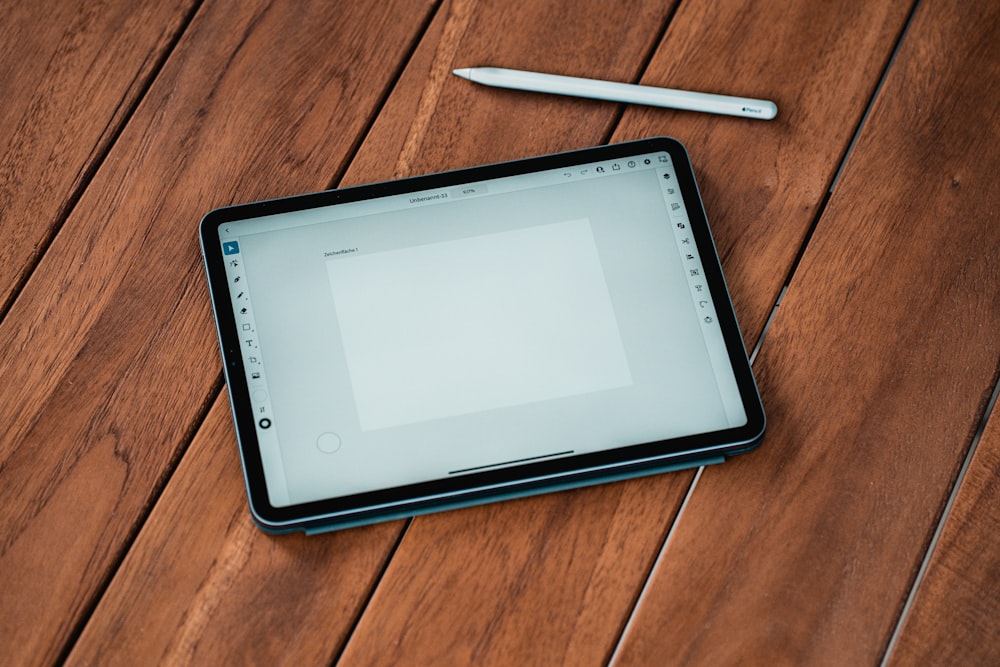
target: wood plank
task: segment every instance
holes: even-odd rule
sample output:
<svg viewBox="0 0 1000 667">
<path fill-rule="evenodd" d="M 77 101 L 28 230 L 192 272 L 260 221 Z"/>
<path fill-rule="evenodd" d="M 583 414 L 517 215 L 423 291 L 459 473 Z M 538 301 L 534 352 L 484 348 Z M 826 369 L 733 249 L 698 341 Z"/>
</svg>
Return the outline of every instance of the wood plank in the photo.
<svg viewBox="0 0 1000 667">
<path fill-rule="evenodd" d="M 344 654 L 344 664 L 465 662 L 479 664 L 516 662 L 586 664 L 608 659 L 692 476 L 688 472 L 414 519 Z M 867 3 L 861 13 L 801 1 L 753 6 L 685 3 L 681 6 L 643 79 L 649 83 L 672 85 L 688 69 L 711 79 L 708 88 L 721 92 L 735 80 L 747 88 L 731 91 L 760 95 L 770 87 L 787 110 L 772 124 L 663 110 L 628 110 L 614 139 L 670 133 L 686 142 L 724 220 L 716 236 L 729 264 L 735 260 L 754 272 L 752 281 L 738 273 L 729 283 L 744 309 L 739 315 L 762 324 L 771 304 L 747 295 L 763 285 L 776 295 L 861 116 L 906 17 L 906 8 L 894 3 Z M 806 62 L 829 87 L 805 91 L 793 76 L 774 81 L 773 72 L 799 71 Z M 738 63 L 703 54 L 743 54 Z M 846 101 L 843 109 L 829 110 L 830 95 Z M 774 38 L 775 26 L 781 26 L 782 43 Z M 695 89 L 697 81 L 686 77 L 683 83 Z M 750 215 L 739 210 L 740 202 L 750 207 Z M 715 207 L 708 212 L 715 228 Z M 767 166 L 764 175 L 754 157 Z"/>
<path fill-rule="evenodd" d="M 967 665 L 1000 665 L 1000 558 L 1000 544 L 996 537 L 1000 532 L 1000 428 L 1000 414 L 995 408 L 971 461 L 928 567 L 887 664 L 894 665 L 936 664 Z"/>
<path fill-rule="evenodd" d="M 7 420 L 0 441 L 0 584 L 4 602 L 0 638 L 8 662 L 19 665 L 52 662 L 88 609 L 191 435 L 192 428 L 218 390 L 219 362 L 196 238 L 196 224 L 206 210 L 229 202 L 321 188 L 340 172 L 425 21 L 431 3 L 217 2 L 205 3 L 0 327 L 2 403 Z M 184 517 L 183 524 L 204 520 L 197 514 Z"/>
<path fill-rule="evenodd" d="M 204 500 L 200 520 L 226 528 L 224 534 L 204 543 L 190 530 L 191 508 L 183 499 L 214 487 L 219 476 L 240 477 L 234 457 L 216 457 L 205 450 L 236 449 L 231 433 L 212 425 L 224 412 L 220 402 L 185 456 L 183 467 L 169 484 L 70 657 L 71 664 L 90 664 L 120 650 L 154 660 L 177 655 L 217 656 L 288 650 L 287 642 L 261 648 L 262 641 L 299 634 L 299 628 L 321 622 L 326 632 L 294 647 L 310 657 L 329 654 L 331 640 L 341 641 L 357 617 L 356 597 L 359 587 L 369 586 L 401 532 L 401 523 L 318 536 L 302 541 L 242 529 L 248 518 L 245 499 L 223 487 Z M 561 99 L 556 104 L 582 107 L 573 111 L 574 124 L 524 94 L 495 95 L 449 74 L 454 67 L 491 56 L 506 61 L 526 52 L 565 54 L 567 64 L 582 51 L 596 52 L 626 24 L 629 42 L 609 57 L 607 77 L 636 77 L 643 55 L 654 43 L 666 9 L 649 10 L 644 3 L 604 3 L 574 3 L 572 12 L 533 3 L 444 3 L 343 180 L 344 185 L 382 179 L 414 169 L 438 170 L 491 159 L 491 147 L 504 146 L 511 156 L 598 143 L 609 131 L 618 109 L 613 105 Z M 275 549 L 294 560 L 295 587 L 268 594 L 268 632 L 262 638 L 259 626 L 246 620 L 247 609 L 258 607 L 262 579 L 268 579 Z M 595 542 L 595 557 L 603 559 L 602 570 L 618 571 L 610 550 Z M 480 119 L 489 115 L 516 120 L 483 128 Z M 608 533 L 616 541 L 627 540 L 627 521 Z M 193 619 L 188 610 L 208 604 L 212 610 Z M 539 35 L 563 35 L 542 45 Z M 493 25 L 508 26 L 501 36 L 494 33 Z M 398 159 L 413 144 L 413 157 Z M 214 563 L 210 574 L 203 574 L 205 563 Z M 606 20 L 605 32 L 592 29 Z M 423 85 L 429 80 L 435 82 L 429 93 Z M 539 131 L 548 143 L 539 145 Z M 123 647 L 124 637 L 135 646 Z M 279 576 L 292 576 L 290 567 Z"/>
<path fill-rule="evenodd" d="M 5 3 L 0 8 L 0 86 L 5 98 L 0 110 L 0 233 L 4 240 L 0 247 L 0 313 L 4 312 L 68 210 L 86 177 L 96 166 L 192 8 L 193 0 L 104 2 L 101 6 L 57 0 L 41 0 L 28 3 Z"/>
<path fill-rule="evenodd" d="M 1000 43 L 995 38 L 1000 6 L 984 1 L 957 11 L 948 3 L 922 2 L 860 138 L 768 334 L 756 363 L 770 422 L 770 432 L 760 451 L 702 476 L 626 634 L 616 664 L 730 664 L 748 659 L 767 664 L 873 664 L 879 661 L 995 378 L 1000 310 L 995 306 L 1000 279 L 995 175 L 1000 166 L 1000 122 L 994 111 L 1000 99 Z"/>
<path fill-rule="evenodd" d="M 399 521 L 311 539 L 301 534 L 268 539 L 253 524 L 248 513 L 228 401 L 218 400 L 148 520 L 135 548 L 130 551 L 94 616 L 70 654 L 67 665 L 227 664 L 244 655 L 256 664 L 328 664 L 336 648 L 341 645 L 350 626 L 345 621 L 356 617 L 400 531 Z M 122 581 L 142 583 L 138 586 L 121 586 Z"/>
</svg>

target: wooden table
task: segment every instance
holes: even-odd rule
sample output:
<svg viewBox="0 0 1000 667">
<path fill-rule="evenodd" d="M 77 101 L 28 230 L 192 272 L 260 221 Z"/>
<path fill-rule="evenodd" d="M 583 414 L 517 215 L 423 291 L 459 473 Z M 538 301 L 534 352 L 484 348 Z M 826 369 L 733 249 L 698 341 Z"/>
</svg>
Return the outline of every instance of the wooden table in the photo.
<svg viewBox="0 0 1000 667">
<path fill-rule="evenodd" d="M 0 408 L 0 652 L 4 664 L 559 664 L 998 664 L 1000 660 L 1000 416 L 996 410 L 1000 325 L 1000 3 L 933 0 L 607 2 L 128 0 L 88 2 L 4 2 L 0 14 L 0 227 Z M 267 537 L 250 522 L 195 233 L 202 213 L 223 205 L 662 134 L 678 137 L 690 150 L 769 417 L 769 433 L 760 449 L 723 465 L 320 535 Z M 765 122 L 484 88 L 450 75 L 452 68 L 486 64 L 775 99 L 780 116 Z"/>
</svg>

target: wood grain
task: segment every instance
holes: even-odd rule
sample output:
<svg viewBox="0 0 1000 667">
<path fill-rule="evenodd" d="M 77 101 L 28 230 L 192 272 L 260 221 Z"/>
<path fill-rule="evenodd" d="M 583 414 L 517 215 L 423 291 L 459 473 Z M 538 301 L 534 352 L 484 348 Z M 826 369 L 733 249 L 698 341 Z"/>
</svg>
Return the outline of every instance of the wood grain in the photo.
<svg viewBox="0 0 1000 667">
<path fill-rule="evenodd" d="M 994 37 L 1000 9 L 988 1 L 955 9 L 946 3 L 922 2 L 874 108 L 768 334 L 756 363 L 769 417 L 770 432 L 759 452 L 703 474 L 626 634 L 616 664 L 735 664 L 872 664 L 879 661 L 994 381 L 998 352 L 1000 270 L 994 260 L 1000 250 L 995 173 L 1000 169 L 1000 123 L 989 100 L 1000 100 L 1000 45 Z"/>
<path fill-rule="evenodd" d="M 344 653 L 344 664 L 431 664 L 450 662 L 461 664 L 598 664 L 609 658 L 693 474 L 677 474 L 415 519 Z M 748 21 L 746 7 L 713 8 L 711 21 L 684 2 L 642 80 L 656 83 L 661 70 L 696 58 L 703 48 L 724 53 L 744 51 L 748 45 L 769 44 L 771 27 L 790 15 L 798 23 L 781 31 L 805 30 L 804 37 L 744 58 L 737 71 L 727 70 L 728 78 L 767 86 L 769 72 L 793 69 L 808 58 L 827 76 L 836 65 L 868 74 L 827 78 L 848 103 L 854 118 L 819 111 L 826 99 L 816 94 L 803 98 L 809 109 L 798 109 L 772 124 L 662 110 L 628 111 L 613 137 L 622 139 L 688 128 L 673 135 L 704 148 L 705 154 L 693 153 L 695 162 L 730 177 L 716 195 L 732 197 L 722 209 L 731 211 L 761 184 L 760 168 L 742 157 L 748 145 L 763 153 L 767 145 L 778 146 L 776 159 L 801 160 L 802 181 L 795 187 L 783 186 L 757 204 L 765 210 L 751 221 L 731 218 L 723 230 L 750 224 L 751 232 L 741 237 L 748 246 L 735 248 L 723 235 L 716 238 L 752 266 L 759 280 L 729 283 L 733 290 L 743 292 L 769 280 L 775 295 L 797 252 L 795 243 L 804 235 L 866 106 L 866 93 L 875 89 L 881 71 L 869 63 L 873 50 L 888 58 L 895 35 L 905 22 L 905 8 L 890 8 L 888 3 L 866 5 L 868 14 L 835 12 L 806 2 L 754 6 L 754 21 Z M 807 37 L 818 33 L 837 35 L 820 46 Z M 797 170 L 784 164 L 774 170 L 786 179 Z M 762 323 L 771 305 L 767 303 L 754 318 Z M 791 98 L 798 87 L 790 81 L 786 95 Z M 782 270 L 773 269 L 774 256 L 780 256 Z"/>
<path fill-rule="evenodd" d="M 43 0 L 27 3 L 5 3 L 0 8 L 0 86 L 4 100 L 0 107 L 0 242 L 0 313 L 5 311 L 19 286 L 60 224 L 87 177 L 99 162 L 191 10 L 193 0 L 86 3 L 69 3 L 58 0 Z"/>
<path fill-rule="evenodd" d="M 293 635 L 298 638 L 288 657 L 314 662 L 332 659 L 331 646 L 343 640 L 357 616 L 360 590 L 369 591 L 400 534 L 401 523 L 308 538 L 275 538 L 240 528 L 247 520 L 246 498 L 216 481 L 227 474 L 238 483 L 239 471 L 234 456 L 218 457 L 204 451 L 236 447 L 231 435 L 216 426 L 224 413 L 220 400 L 190 449 L 87 626 L 69 662 L 87 665 L 120 654 L 126 662 L 142 657 L 151 662 L 174 657 L 194 656 L 211 662 L 228 654 L 254 655 L 263 642 Z M 421 88 L 431 63 L 448 72 L 463 61 L 449 62 L 441 53 L 465 60 L 464 52 L 491 48 L 498 59 L 534 47 L 539 31 L 556 34 L 563 25 L 567 49 L 571 39 L 583 39 L 585 24 L 603 16 L 612 27 L 626 20 L 643 39 L 620 51 L 608 76 L 636 77 L 643 50 L 650 48 L 659 31 L 655 18 L 624 2 L 612 9 L 597 1 L 575 5 L 578 24 L 566 25 L 566 13 L 535 4 L 446 3 L 439 11 L 341 185 L 390 178 L 400 167 L 396 157 L 409 142 L 397 123 L 382 119 L 412 118 L 412 110 L 422 105 L 435 108 L 430 118 L 401 126 L 405 131 L 424 135 L 417 158 L 425 169 L 439 169 L 487 159 L 490 145 L 528 153 L 536 151 L 533 136 L 523 137 L 524 127 L 544 127 L 557 140 L 598 143 L 616 113 L 615 106 L 587 104 L 572 129 L 545 109 L 520 112 L 523 101 L 516 95 L 497 100 L 467 88 L 469 82 L 456 78 L 429 77 L 442 86 L 436 97 Z M 583 565 L 603 572 L 634 571 L 632 580 L 641 580 L 650 564 L 638 561 L 622 569 L 614 559 L 616 548 L 594 540 L 591 551 L 596 562 Z M 225 533 L 209 540 L 191 534 L 192 505 L 180 499 L 199 496 L 200 520 Z M 270 584 L 273 552 L 278 548 L 294 562 L 272 576 L 295 578 L 286 592 Z M 523 123 L 499 125 L 491 135 L 472 131 L 488 110 L 508 118 L 518 116 Z M 256 621 L 247 622 L 247 611 L 262 603 L 262 586 L 267 587 L 267 634 Z M 606 536 L 613 546 L 628 539 L 629 522 L 610 523 Z M 563 498 L 552 508 L 552 526 L 565 523 Z M 485 28 L 500 23 L 508 26 L 504 41 Z M 299 630 L 318 623 L 326 630 L 309 638 Z M 259 648 L 265 656 L 274 656 L 284 643 Z M 594 31 L 591 44 L 596 49 L 607 35 Z M 668 486 L 664 493 L 672 506 L 677 488 Z M 601 580 L 584 599 L 600 594 Z M 450 143 L 454 132 L 465 139 L 459 144 Z M 593 623 L 601 622 L 596 606 L 591 613 Z M 211 613 L 195 612 L 208 604 Z M 603 493 L 621 494 L 615 486 Z M 435 146 L 448 141 L 448 150 Z M 606 511 L 616 512 L 613 500 Z"/>
<path fill-rule="evenodd" d="M 995 408 L 970 464 L 922 582 L 917 590 L 910 612 L 903 625 L 888 665 L 942 664 L 959 665 L 996 665 L 1000 662 L 1000 550 L 996 537 L 1000 531 L 1000 417 Z"/>
<path fill-rule="evenodd" d="M 4 384 L 0 403 L 7 421 L 0 437 L 0 581 L 4 611 L 0 618 L 0 645 L 11 664 L 48 663 L 56 657 L 116 563 L 217 390 L 219 363 L 196 239 L 196 223 L 207 209 L 239 199 L 252 199 L 322 188 L 344 165 L 425 20 L 430 3 L 242 3 L 221 1 L 204 4 L 0 327 Z M 203 520 L 194 514 L 183 522 Z"/>
</svg>

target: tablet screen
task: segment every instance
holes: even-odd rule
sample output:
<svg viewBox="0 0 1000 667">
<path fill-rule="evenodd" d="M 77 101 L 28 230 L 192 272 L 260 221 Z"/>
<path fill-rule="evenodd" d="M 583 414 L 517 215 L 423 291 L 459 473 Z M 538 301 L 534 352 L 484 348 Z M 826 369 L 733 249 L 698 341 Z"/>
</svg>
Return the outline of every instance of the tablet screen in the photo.
<svg viewBox="0 0 1000 667">
<path fill-rule="evenodd" d="M 675 155 L 666 149 L 584 162 L 494 176 L 487 167 L 453 180 L 439 174 L 440 185 L 355 199 L 226 221 L 214 228 L 217 252 L 224 263 L 231 320 L 239 338 L 239 375 L 230 370 L 229 383 L 245 384 L 269 505 L 277 508 L 433 482 L 746 426 L 749 419 L 719 314 L 732 312 L 719 273 L 714 290 L 708 279 L 718 268 L 706 227 L 700 240 L 691 226 L 703 216 L 698 202 L 685 201 Z"/>
</svg>

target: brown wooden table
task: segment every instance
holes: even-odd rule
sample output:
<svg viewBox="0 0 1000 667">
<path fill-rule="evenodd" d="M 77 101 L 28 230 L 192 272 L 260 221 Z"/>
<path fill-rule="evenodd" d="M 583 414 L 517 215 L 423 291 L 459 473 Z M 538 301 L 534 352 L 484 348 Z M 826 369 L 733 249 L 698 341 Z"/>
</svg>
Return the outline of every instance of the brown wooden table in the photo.
<svg viewBox="0 0 1000 667">
<path fill-rule="evenodd" d="M 933 0 L 565 2 L 152 0 L 89 2 L 3 2 L 0 11 L 0 409 L 0 655 L 4 664 L 573 664 L 1000 664 L 1000 418 L 995 402 L 1000 346 L 1000 3 Z M 723 465 L 320 535 L 267 537 L 250 522 L 196 238 L 200 215 L 222 205 L 662 134 L 680 138 L 692 157 L 770 421 L 762 447 Z M 452 68 L 485 64 L 775 99 L 780 116 L 765 122 L 484 88 L 450 75 Z"/>
</svg>

